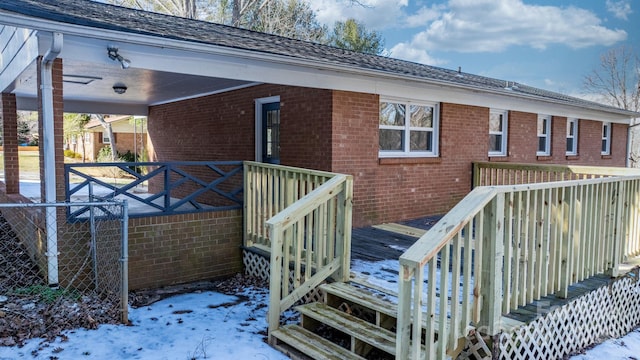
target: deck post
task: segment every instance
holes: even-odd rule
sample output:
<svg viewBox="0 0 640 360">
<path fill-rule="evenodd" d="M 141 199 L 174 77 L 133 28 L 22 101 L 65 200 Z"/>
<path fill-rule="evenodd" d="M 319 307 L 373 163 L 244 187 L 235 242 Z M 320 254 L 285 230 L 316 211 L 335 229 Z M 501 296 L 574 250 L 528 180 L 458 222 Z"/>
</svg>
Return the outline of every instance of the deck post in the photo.
<svg viewBox="0 0 640 360">
<path fill-rule="evenodd" d="M 615 197 L 615 218 L 614 216 L 615 225 L 613 231 L 613 237 L 611 267 L 608 272 L 611 277 L 617 277 L 619 274 L 619 267 L 622 255 L 622 248 L 624 240 L 623 235 L 625 231 L 624 227 L 626 222 L 623 218 L 624 216 L 624 207 L 625 181 L 618 181 Z"/>
<path fill-rule="evenodd" d="M 494 336 L 499 332 L 501 327 L 502 291 L 502 279 L 504 248 L 504 208 L 505 198 L 504 193 L 498 193 L 495 197 L 484 209 L 484 237 L 482 240 L 482 272 L 481 287 L 482 305 L 479 322 L 477 327 L 480 332 L 485 335 Z"/>
<path fill-rule="evenodd" d="M 276 229 L 274 226 L 268 226 L 270 234 L 271 242 L 270 271 L 270 286 L 268 315 L 268 342 L 273 346 L 275 339 L 272 338 L 272 332 L 278 329 L 279 325 L 281 311 L 280 305 L 282 294 L 283 264 L 282 266 L 283 248 L 283 244 L 284 240 L 282 234 L 281 228 Z"/>
<path fill-rule="evenodd" d="M 336 242 L 336 248 L 340 253 L 341 262 L 340 269 L 337 271 L 335 280 L 340 281 L 349 281 L 350 275 L 351 243 L 352 221 L 352 208 L 353 186 L 353 179 L 351 176 L 347 176 L 343 184 L 343 188 L 337 199 L 338 203 L 337 207 Z"/>
</svg>

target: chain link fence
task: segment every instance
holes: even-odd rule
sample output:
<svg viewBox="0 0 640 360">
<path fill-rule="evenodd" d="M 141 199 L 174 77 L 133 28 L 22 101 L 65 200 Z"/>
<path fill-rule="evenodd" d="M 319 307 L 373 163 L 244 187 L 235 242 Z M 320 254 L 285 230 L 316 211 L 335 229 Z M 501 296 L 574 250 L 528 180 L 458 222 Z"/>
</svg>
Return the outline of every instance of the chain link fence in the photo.
<svg viewBox="0 0 640 360">
<path fill-rule="evenodd" d="M 64 330 L 82 327 L 95 329 L 99 324 L 127 322 L 127 229 L 128 215 L 126 202 L 100 202 L 45 204 L 39 203 L 17 204 L 0 204 L 0 346 L 20 345 L 29 338 L 42 338 L 53 339 Z M 76 214 L 74 222 L 67 222 L 70 213 Z"/>
</svg>

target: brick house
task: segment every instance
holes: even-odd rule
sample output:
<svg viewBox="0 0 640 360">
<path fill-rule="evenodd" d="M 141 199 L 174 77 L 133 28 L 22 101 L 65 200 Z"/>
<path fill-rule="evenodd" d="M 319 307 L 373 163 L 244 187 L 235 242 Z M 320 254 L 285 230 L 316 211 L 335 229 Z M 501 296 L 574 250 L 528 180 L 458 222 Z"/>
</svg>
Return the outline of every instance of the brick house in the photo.
<svg viewBox="0 0 640 360">
<path fill-rule="evenodd" d="M 145 119 L 136 118 L 132 116 L 112 116 L 105 117 L 105 121 L 109 123 L 112 129 L 117 152 L 122 155 L 129 153 L 138 156 L 143 152 L 146 152 L 147 141 L 146 130 L 146 123 Z M 91 120 L 85 127 L 86 131 L 85 135 L 86 141 L 84 158 L 96 162 L 99 151 L 104 147 L 109 145 L 109 139 L 106 130 L 98 120 Z M 77 147 L 76 153 L 82 151 L 82 147 Z"/>
<path fill-rule="evenodd" d="M 5 135 L 11 133 L 15 110 L 36 110 L 44 105 L 38 84 L 47 70 L 42 58 L 52 65 L 52 111 L 42 110 L 43 122 L 52 121 L 56 164 L 62 156 L 62 112 L 123 113 L 148 117 L 148 146 L 151 161 L 250 160 L 354 175 L 354 227 L 445 213 L 470 191 L 473 161 L 620 166 L 627 166 L 629 125 L 639 114 L 512 82 L 378 56 L 361 54 L 334 48 L 215 24 L 138 11 L 85 0 L 10 0 L 0 3 L 0 46 L 3 50 L 0 84 Z M 222 257 L 207 246 L 206 255 L 221 261 L 213 272 L 190 268 L 170 279 L 133 280 L 133 288 L 225 275 L 242 267 L 238 249 L 242 236 L 238 234 Z M 153 241 L 147 227 L 161 220 L 137 219 L 132 228 L 132 273 L 148 271 L 149 258 L 137 259 L 136 247 Z M 42 174 L 42 178 L 56 180 L 56 199 L 64 199 L 63 170 L 57 166 L 55 174 Z M 6 194 L 20 193 L 17 175 L 6 177 Z M 213 216 L 224 224 L 220 217 L 239 221 L 239 212 Z M 167 221 L 175 225 L 186 222 L 184 216 Z M 6 146 L 5 159 L 15 150 Z M 179 251 L 175 258 L 187 257 Z"/>
</svg>

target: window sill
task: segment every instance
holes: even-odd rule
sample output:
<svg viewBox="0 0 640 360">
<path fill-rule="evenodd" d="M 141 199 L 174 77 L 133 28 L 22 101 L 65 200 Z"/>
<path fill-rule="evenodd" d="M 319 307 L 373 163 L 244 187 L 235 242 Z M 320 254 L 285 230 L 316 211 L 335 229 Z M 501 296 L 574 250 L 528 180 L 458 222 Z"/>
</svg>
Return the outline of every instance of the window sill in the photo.
<svg viewBox="0 0 640 360">
<path fill-rule="evenodd" d="M 580 156 L 578 155 L 566 155 L 566 160 L 572 161 L 575 160 L 579 160 L 580 158 Z"/>
<path fill-rule="evenodd" d="M 492 162 L 508 162 L 509 160 L 508 156 L 506 155 L 489 155 L 489 161 Z"/>
<path fill-rule="evenodd" d="M 601 159 L 612 159 L 612 157 L 609 153 L 609 155 L 602 154 L 601 157 Z"/>
<path fill-rule="evenodd" d="M 397 157 L 393 158 L 392 156 L 388 158 L 379 158 L 379 165 L 388 165 L 411 164 L 438 164 L 442 163 L 442 159 L 439 157 Z"/>
<path fill-rule="evenodd" d="M 549 161 L 553 160 L 553 157 L 550 155 L 537 155 L 536 160 L 539 161 Z"/>
</svg>

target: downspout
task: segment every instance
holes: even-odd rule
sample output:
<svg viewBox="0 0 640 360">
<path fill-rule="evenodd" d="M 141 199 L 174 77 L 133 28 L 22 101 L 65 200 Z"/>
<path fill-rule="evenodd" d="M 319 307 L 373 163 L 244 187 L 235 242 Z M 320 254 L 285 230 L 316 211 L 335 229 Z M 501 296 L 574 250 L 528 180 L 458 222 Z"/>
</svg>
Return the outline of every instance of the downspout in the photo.
<svg viewBox="0 0 640 360">
<path fill-rule="evenodd" d="M 44 183 L 44 198 L 46 203 L 52 204 L 56 202 L 56 183 L 54 127 L 53 87 L 52 74 L 53 65 L 54 61 L 59 55 L 62 50 L 63 42 L 63 35 L 57 32 L 53 33 L 52 42 L 50 47 L 41 60 L 41 90 L 43 133 L 41 137 L 43 141 Z M 47 243 L 48 283 L 50 287 L 58 287 L 59 282 L 58 275 L 57 209 L 53 206 L 45 207 L 46 211 L 46 231 Z"/>
<path fill-rule="evenodd" d="M 631 157 L 633 149 L 632 148 L 633 145 L 631 139 L 632 141 L 632 128 L 633 128 L 640 125 L 640 122 L 637 122 L 639 118 L 635 118 L 630 121 L 632 125 L 628 126 L 627 147 L 626 167 L 631 167 Z"/>
</svg>

